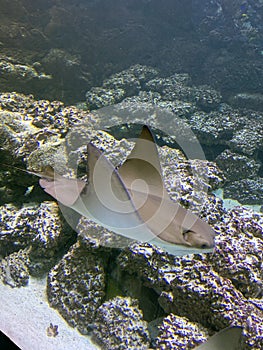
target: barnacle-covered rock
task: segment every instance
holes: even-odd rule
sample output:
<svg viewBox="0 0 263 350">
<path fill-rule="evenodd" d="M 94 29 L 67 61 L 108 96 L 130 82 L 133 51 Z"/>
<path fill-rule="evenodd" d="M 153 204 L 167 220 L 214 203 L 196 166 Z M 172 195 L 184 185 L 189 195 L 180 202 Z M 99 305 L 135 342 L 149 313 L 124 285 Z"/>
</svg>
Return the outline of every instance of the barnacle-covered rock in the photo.
<svg viewBox="0 0 263 350">
<path fill-rule="evenodd" d="M 8 85 L 13 87 L 16 82 L 18 84 L 22 82 L 25 83 L 35 79 L 43 80 L 47 80 L 52 79 L 51 75 L 43 73 L 39 73 L 34 67 L 24 63 L 19 62 L 15 62 L 11 57 L 5 57 L 1 56 L 0 59 L 0 72 L 2 80 L 5 84 L 1 83 L 0 86 L 2 90 L 3 86 L 8 91 Z M 6 84 L 7 80 L 8 84 Z"/>
<path fill-rule="evenodd" d="M 238 290 L 240 290 L 245 297 L 262 297 L 263 283 L 263 277 L 262 273 L 263 267 L 262 253 L 263 249 L 263 215 L 241 207 L 237 207 L 232 210 L 227 212 L 224 216 L 224 220 L 217 223 L 217 229 L 222 233 L 217 237 L 215 249 L 213 255 L 208 255 L 207 260 L 211 263 L 213 267 L 220 275 L 230 279 Z"/>
<path fill-rule="evenodd" d="M 190 87 L 191 83 L 191 77 L 187 74 L 174 74 L 166 78 L 157 77 L 151 80 L 145 85 L 145 89 L 151 91 L 155 91 L 161 94 L 161 95 L 164 100 L 168 100 L 172 101 L 176 99 L 184 101 L 191 101 L 192 88 Z"/>
<path fill-rule="evenodd" d="M 246 124 L 241 130 L 234 128 L 235 131 L 233 136 L 229 142 L 230 147 L 234 150 L 245 154 L 249 156 L 254 155 L 256 151 L 263 148 L 263 115 L 257 116 L 249 115 Z"/>
<path fill-rule="evenodd" d="M 137 64 L 130 67 L 125 71 L 127 71 L 133 74 L 139 81 L 142 86 L 143 87 L 145 83 L 157 76 L 158 76 L 159 72 L 157 69 L 149 66 Z"/>
<path fill-rule="evenodd" d="M 246 299 L 241 292 L 236 289 L 231 280 L 220 276 L 206 259 L 203 255 L 185 256 L 181 258 L 175 258 L 166 254 L 161 254 L 161 250 L 147 245 L 139 245 L 135 244 L 120 255 L 119 260 L 120 265 L 127 273 L 136 274 L 142 278 L 145 285 L 152 288 L 160 294 L 159 303 L 167 313 L 171 312 L 177 315 L 186 317 L 192 322 L 197 322 L 205 327 L 209 329 L 220 330 L 232 324 L 245 326 L 246 332 L 245 342 L 242 349 L 249 349 L 251 344 L 253 344 L 253 349 L 257 350 L 261 349 L 263 339 L 262 312 L 253 304 Z M 216 255 L 214 258 L 216 263 Z"/>
<path fill-rule="evenodd" d="M 100 306 L 96 313 L 93 334 L 96 341 L 106 350 L 124 350 L 128 349 L 141 350 L 145 350 L 149 349 L 150 342 L 149 335 L 147 328 L 147 323 L 143 319 L 142 311 L 139 309 L 137 300 L 129 298 L 117 297 L 108 301 L 107 301 Z"/>
<path fill-rule="evenodd" d="M 27 263 L 28 268 L 33 275 L 38 275 L 46 271 L 55 263 L 58 258 L 74 239 L 75 235 L 71 230 L 64 228 L 64 224 L 60 216 L 57 203 L 53 202 L 44 202 L 39 205 L 31 205 L 20 208 L 10 205 L 2 206 L 0 212 L 0 255 L 9 258 L 10 254 L 22 249 L 31 248 L 28 254 L 29 259 Z"/>
<path fill-rule="evenodd" d="M 101 305 L 105 292 L 105 274 L 104 269 L 105 253 L 103 258 L 98 252 L 89 250 L 86 241 L 80 239 L 60 261 L 60 262 L 51 269 L 48 275 L 47 290 L 48 299 L 51 306 L 57 309 L 62 316 L 71 326 L 76 327 L 81 333 L 86 334 L 90 329 L 91 325 L 94 321 L 95 311 Z"/>
<path fill-rule="evenodd" d="M 220 93 L 214 89 L 206 85 L 202 86 L 200 86 L 193 88 L 193 93 L 194 99 L 198 107 L 205 111 L 208 111 L 216 109 L 219 105 L 221 101 L 222 97 Z"/>
<path fill-rule="evenodd" d="M 89 113 L 72 106 L 65 107 L 63 103 L 59 101 L 35 100 L 32 95 L 25 95 L 17 93 L 4 93 L 0 95 L 0 111 L 1 115 L 0 122 L 0 143 L 2 148 L 16 157 L 25 157 L 45 143 L 57 145 L 65 135 L 73 127 L 83 122 L 93 124 L 94 121 Z"/>
<path fill-rule="evenodd" d="M 241 154 L 236 153 L 228 149 L 227 149 L 221 153 L 217 157 L 215 161 L 223 172 L 226 177 L 228 181 L 235 181 L 244 178 L 252 178 L 256 176 L 260 168 L 261 164 L 253 159 Z"/>
<path fill-rule="evenodd" d="M 224 194 L 225 198 L 229 198 L 236 199 L 240 203 L 245 205 L 247 204 L 254 205 L 258 204 L 262 204 L 263 192 L 263 177 L 255 177 L 252 179 L 248 178 L 235 181 L 226 184 L 224 188 Z"/>
<path fill-rule="evenodd" d="M 29 275 L 29 268 L 30 260 L 29 255 L 31 249 L 25 248 L 11 254 L 0 260 L 0 278 L 4 284 L 7 284 L 12 287 L 19 287 L 28 285 Z"/>
<path fill-rule="evenodd" d="M 169 110 L 173 113 L 175 117 L 183 118 L 187 118 L 193 114 L 197 109 L 194 103 L 190 102 L 183 101 L 176 99 L 172 100 L 168 100 L 158 101 L 157 104 L 158 107 Z"/>
<path fill-rule="evenodd" d="M 112 88 L 92 87 L 86 94 L 86 102 L 89 109 L 96 109 L 104 107 L 110 105 L 112 105 L 124 99 L 125 95 L 125 91 L 121 88 L 117 88 L 111 89 Z"/>
<path fill-rule="evenodd" d="M 263 112 L 263 95 L 259 93 L 239 93 L 229 99 L 229 103 L 235 107 L 236 108 L 242 108 L 256 110 Z"/>
<path fill-rule="evenodd" d="M 126 96 L 130 96 L 137 95 L 141 87 L 139 81 L 131 71 L 127 70 L 128 71 L 123 71 L 115 74 L 108 78 L 108 79 L 104 80 L 103 85 L 104 88 L 113 89 L 111 90 L 121 89 L 125 92 L 124 94 L 125 98 Z"/>
<path fill-rule="evenodd" d="M 194 348 L 201 343 L 207 340 L 208 336 L 207 330 L 199 325 L 189 321 L 186 317 L 180 317 L 173 314 L 169 314 L 168 316 L 164 318 L 162 323 L 159 329 L 159 333 L 157 338 L 156 347 L 157 350 L 178 350 L 176 349 L 185 350 L 189 350 Z"/>
<path fill-rule="evenodd" d="M 27 110 L 32 104 L 35 101 L 33 95 L 25 95 L 21 93 L 13 92 L 7 92 L 5 93 L 1 93 L 0 96 L 0 104 L 1 110 L 7 110 L 13 112 L 18 112 L 22 114 L 27 112 Z"/>
<path fill-rule="evenodd" d="M 85 217 L 81 217 L 77 225 L 76 229 L 78 233 L 88 241 L 94 247 L 98 247 L 102 246 L 106 247 L 119 248 L 127 247 L 132 241 L 132 240 L 123 236 L 115 234 L 115 233 L 110 231 L 102 226 L 93 222 Z"/>
<path fill-rule="evenodd" d="M 231 112 L 221 113 L 214 111 L 207 113 L 199 111 L 192 115 L 189 119 L 189 123 L 198 138 L 203 141 L 204 144 L 215 145 L 222 142 L 221 140 L 224 140 L 224 142 L 231 139 L 235 130 L 243 126 L 245 123 L 244 119 L 239 116 L 236 112 Z"/>
</svg>

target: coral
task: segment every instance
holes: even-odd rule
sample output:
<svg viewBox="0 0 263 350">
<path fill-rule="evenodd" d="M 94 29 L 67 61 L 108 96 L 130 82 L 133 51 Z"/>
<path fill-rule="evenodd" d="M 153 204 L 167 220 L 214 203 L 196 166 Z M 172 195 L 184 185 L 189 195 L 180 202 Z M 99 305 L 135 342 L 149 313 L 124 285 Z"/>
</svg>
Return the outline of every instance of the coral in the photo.
<svg viewBox="0 0 263 350">
<path fill-rule="evenodd" d="M 149 349 L 149 336 L 147 328 L 147 324 L 143 319 L 143 315 L 139 308 L 136 300 L 129 298 L 115 297 L 117 298 L 104 302 L 97 310 L 94 325 L 93 335 L 96 341 L 106 350 L 127 350 L 125 349 L 144 350 Z"/>
<path fill-rule="evenodd" d="M 79 240 L 60 261 L 60 262 L 51 269 L 48 275 L 47 290 L 48 300 L 51 306 L 57 309 L 62 316 L 71 326 L 76 327 L 81 333 L 86 334 L 90 329 L 91 325 L 94 321 L 95 312 L 102 302 L 105 292 L 105 276 L 103 258 L 95 252 L 89 251 L 88 246 L 84 240 Z"/>
</svg>

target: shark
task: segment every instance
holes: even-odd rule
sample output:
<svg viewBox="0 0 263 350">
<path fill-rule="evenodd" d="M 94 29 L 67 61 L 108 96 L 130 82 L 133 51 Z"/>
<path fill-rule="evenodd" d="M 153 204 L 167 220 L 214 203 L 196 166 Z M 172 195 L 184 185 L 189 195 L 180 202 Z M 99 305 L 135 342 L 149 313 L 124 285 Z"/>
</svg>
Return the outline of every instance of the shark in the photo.
<svg viewBox="0 0 263 350">
<path fill-rule="evenodd" d="M 97 147 L 90 142 L 87 146 L 87 181 L 75 178 L 67 178 L 55 172 L 53 168 L 49 167 L 44 168 L 42 172 L 29 172 L 40 177 L 39 184 L 45 191 L 63 205 L 69 208 L 115 233 L 136 241 L 150 243 L 175 256 L 197 253 L 208 253 L 213 251 L 215 234 L 211 226 L 192 212 L 171 199 L 164 183 L 157 145 L 153 134 L 148 126 L 144 125 L 138 138 L 132 150 L 122 165 L 116 168 Z"/>
</svg>

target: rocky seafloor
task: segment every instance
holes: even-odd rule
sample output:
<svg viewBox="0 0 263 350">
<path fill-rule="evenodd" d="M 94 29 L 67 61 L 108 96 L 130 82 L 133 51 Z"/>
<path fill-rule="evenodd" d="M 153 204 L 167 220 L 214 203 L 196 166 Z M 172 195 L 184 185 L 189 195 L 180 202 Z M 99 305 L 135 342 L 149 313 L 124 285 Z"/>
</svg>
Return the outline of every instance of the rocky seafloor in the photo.
<svg viewBox="0 0 263 350">
<path fill-rule="evenodd" d="M 141 66 L 135 66 L 108 79 L 102 86 L 87 92 L 87 104 L 92 112 L 76 107 L 66 107 L 59 101 L 35 100 L 33 96 L 14 93 L 1 93 L 0 98 L 0 158 L 2 162 L 0 172 L 0 279 L 12 287 L 26 287 L 30 275 L 39 277 L 47 274 L 47 294 L 49 302 L 69 323 L 83 334 L 91 334 L 94 340 L 104 349 L 192 349 L 218 331 L 231 325 L 243 326 L 241 349 L 262 350 L 263 342 L 263 229 L 263 214 L 241 206 L 226 210 L 221 199 L 216 197 L 212 192 L 225 184 L 227 194 L 247 204 L 262 204 L 261 152 L 262 148 L 262 114 L 249 110 L 238 111 L 221 102 L 220 94 L 207 86 L 192 86 L 189 75 L 176 75 L 162 79 L 154 69 Z M 129 139 L 133 131 L 133 124 L 148 123 L 157 134 L 158 143 L 163 145 L 159 150 L 166 187 L 171 197 L 192 210 L 209 223 L 216 231 L 216 245 L 213 254 L 199 254 L 175 257 L 148 243 L 140 244 L 124 240 L 86 219 L 73 216 L 40 189 L 35 177 L 12 168 L 13 166 L 37 170 L 49 164 L 59 172 L 68 176 L 86 177 L 85 163 L 86 145 L 90 140 L 102 150 L 115 166 L 120 165 L 134 145 Z M 181 149 L 176 148 L 173 136 L 179 137 L 175 129 L 180 127 L 180 122 L 188 123 L 204 147 L 208 148 L 214 161 L 187 159 Z M 195 141 L 188 135 L 188 142 L 193 145 Z M 238 197 L 237 189 L 243 188 Z M 78 234 L 70 227 L 77 227 Z M 101 129 L 106 129 L 116 137 Z"/>
</svg>

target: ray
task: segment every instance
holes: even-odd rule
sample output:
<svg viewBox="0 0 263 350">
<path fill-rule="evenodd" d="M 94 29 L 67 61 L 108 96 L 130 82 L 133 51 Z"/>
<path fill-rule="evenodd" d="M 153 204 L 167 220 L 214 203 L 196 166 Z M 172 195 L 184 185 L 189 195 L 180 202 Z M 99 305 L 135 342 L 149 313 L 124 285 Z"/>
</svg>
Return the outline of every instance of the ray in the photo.
<svg viewBox="0 0 263 350">
<path fill-rule="evenodd" d="M 114 167 L 110 161 L 90 142 L 87 147 L 88 158 L 87 156 L 88 182 L 77 179 L 70 179 L 57 174 L 51 167 L 47 167 L 41 172 L 26 171 L 40 177 L 39 184 L 43 189 L 60 203 L 91 220 L 110 230 L 133 240 L 154 244 L 159 247 L 176 256 L 194 253 L 203 253 L 212 251 L 214 244 L 214 232 L 209 225 L 188 210 L 171 200 L 164 185 L 158 151 L 153 135 L 148 127 L 144 126 L 141 133 L 132 151 L 118 171 Z"/>
<path fill-rule="evenodd" d="M 195 350 L 236 350 L 240 348 L 239 344 L 240 342 L 242 331 L 242 327 L 234 326 L 232 327 L 228 327 L 217 333 L 208 339 L 208 341 L 195 348 Z"/>
<path fill-rule="evenodd" d="M 213 247 L 214 243 L 214 232 L 210 226 L 190 211 L 184 208 L 170 199 L 169 195 L 164 185 L 157 147 L 153 136 L 150 130 L 147 126 L 143 126 L 141 134 L 127 159 L 118 170 L 124 183 L 131 195 L 133 201 L 138 212 L 144 221 L 148 226 L 158 237 L 158 241 L 163 240 L 168 248 L 168 243 L 182 244 L 188 246 L 209 249 Z"/>
</svg>

